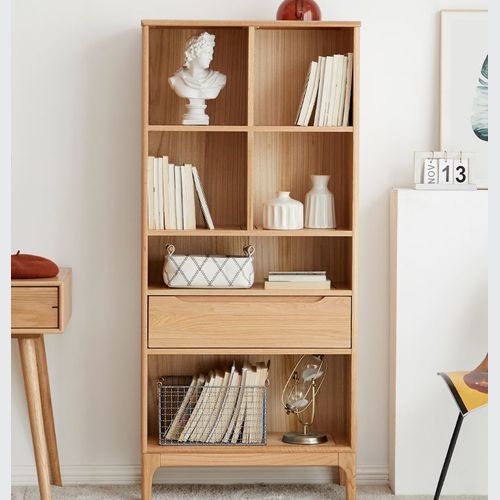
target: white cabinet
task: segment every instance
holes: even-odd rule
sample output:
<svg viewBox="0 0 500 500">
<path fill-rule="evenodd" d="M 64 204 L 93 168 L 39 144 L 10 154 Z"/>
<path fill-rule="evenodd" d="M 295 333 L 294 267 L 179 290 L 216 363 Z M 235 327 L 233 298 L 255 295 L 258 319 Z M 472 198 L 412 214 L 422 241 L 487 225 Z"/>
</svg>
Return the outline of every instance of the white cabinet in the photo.
<svg viewBox="0 0 500 500">
<path fill-rule="evenodd" d="M 433 494 L 459 410 L 444 383 L 436 374 L 440 371 L 455 371 L 471 369 L 481 362 L 487 351 L 487 274 L 488 254 L 487 243 L 488 191 L 444 192 L 397 189 L 392 192 L 391 205 L 391 362 L 390 479 L 395 494 Z M 464 421 L 442 494 L 487 494 L 487 408 L 469 414 Z"/>
</svg>

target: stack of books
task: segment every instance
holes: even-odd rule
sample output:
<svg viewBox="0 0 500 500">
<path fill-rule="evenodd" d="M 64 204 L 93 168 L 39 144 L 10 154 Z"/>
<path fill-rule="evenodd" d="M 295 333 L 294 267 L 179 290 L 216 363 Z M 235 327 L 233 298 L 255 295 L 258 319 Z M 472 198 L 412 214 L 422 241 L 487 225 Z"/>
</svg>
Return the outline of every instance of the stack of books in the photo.
<svg viewBox="0 0 500 500">
<path fill-rule="evenodd" d="M 165 442 L 177 443 L 244 444 L 262 444 L 265 440 L 265 387 L 268 376 L 269 363 L 260 362 L 253 365 L 246 362 L 239 371 L 234 363 L 229 371 L 212 371 L 207 375 L 194 375 L 188 389 L 172 420 L 163 437 Z"/>
<path fill-rule="evenodd" d="M 326 271 L 306 271 L 304 272 L 270 272 L 264 284 L 265 289 L 277 290 L 296 289 L 316 289 L 321 290 L 330 289 L 331 283 L 326 277 Z"/>
<path fill-rule="evenodd" d="M 295 124 L 301 126 L 308 126 L 312 120 L 314 126 L 348 126 L 349 120 L 352 85 L 353 61 L 353 54 L 349 52 L 346 56 L 339 54 L 324 57 L 320 56 L 318 60 L 311 62 L 298 111 Z"/>
<path fill-rule="evenodd" d="M 149 156 L 148 161 L 148 221 L 149 229 L 154 230 L 177 229 L 181 230 L 196 229 L 195 190 L 197 195 L 203 216 L 209 229 L 215 229 L 197 169 L 192 164 L 177 165 L 170 163 L 167 156 L 157 158 Z"/>
</svg>

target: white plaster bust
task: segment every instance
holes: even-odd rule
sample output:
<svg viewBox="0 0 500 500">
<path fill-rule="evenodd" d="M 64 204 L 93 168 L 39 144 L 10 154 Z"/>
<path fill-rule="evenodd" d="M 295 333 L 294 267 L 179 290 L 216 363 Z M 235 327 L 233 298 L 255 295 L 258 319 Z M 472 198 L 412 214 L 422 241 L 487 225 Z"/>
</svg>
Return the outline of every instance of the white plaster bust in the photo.
<svg viewBox="0 0 500 500">
<path fill-rule="evenodd" d="M 186 106 L 186 113 L 183 119 L 183 124 L 192 125 L 209 125 L 209 117 L 205 112 L 206 107 L 205 100 L 210 99 L 215 99 L 226 84 L 226 75 L 216 71 L 209 69 L 215 46 L 215 35 L 205 32 L 200 35 L 192 37 L 186 44 L 184 66 L 177 71 L 169 80 L 170 85 L 179 97 L 190 99 Z"/>
</svg>

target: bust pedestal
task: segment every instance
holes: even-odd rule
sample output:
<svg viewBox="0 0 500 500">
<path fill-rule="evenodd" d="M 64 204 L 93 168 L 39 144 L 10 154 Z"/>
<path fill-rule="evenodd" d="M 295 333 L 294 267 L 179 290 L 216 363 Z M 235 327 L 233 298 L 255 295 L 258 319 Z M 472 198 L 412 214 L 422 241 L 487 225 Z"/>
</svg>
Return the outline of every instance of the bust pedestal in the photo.
<svg viewBox="0 0 500 500">
<path fill-rule="evenodd" d="M 205 112 L 207 106 L 205 103 L 205 99 L 191 98 L 186 106 L 186 111 L 183 117 L 182 125 L 209 125 L 209 116 Z"/>
</svg>

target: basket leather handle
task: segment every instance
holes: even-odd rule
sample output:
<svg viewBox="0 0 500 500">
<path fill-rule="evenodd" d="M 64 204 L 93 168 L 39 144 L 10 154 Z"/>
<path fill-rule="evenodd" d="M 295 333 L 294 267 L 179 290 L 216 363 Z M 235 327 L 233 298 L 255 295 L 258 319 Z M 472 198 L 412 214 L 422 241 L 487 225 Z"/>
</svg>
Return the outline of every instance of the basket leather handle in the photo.
<svg viewBox="0 0 500 500">
<path fill-rule="evenodd" d="M 167 244 L 165 247 L 167 255 L 170 256 L 174 254 L 175 250 L 175 246 L 172 244 Z"/>
<path fill-rule="evenodd" d="M 245 256 L 250 257 L 254 255 L 255 251 L 255 247 L 252 245 L 248 245 L 243 248 L 243 249 Z"/>
</svg>

